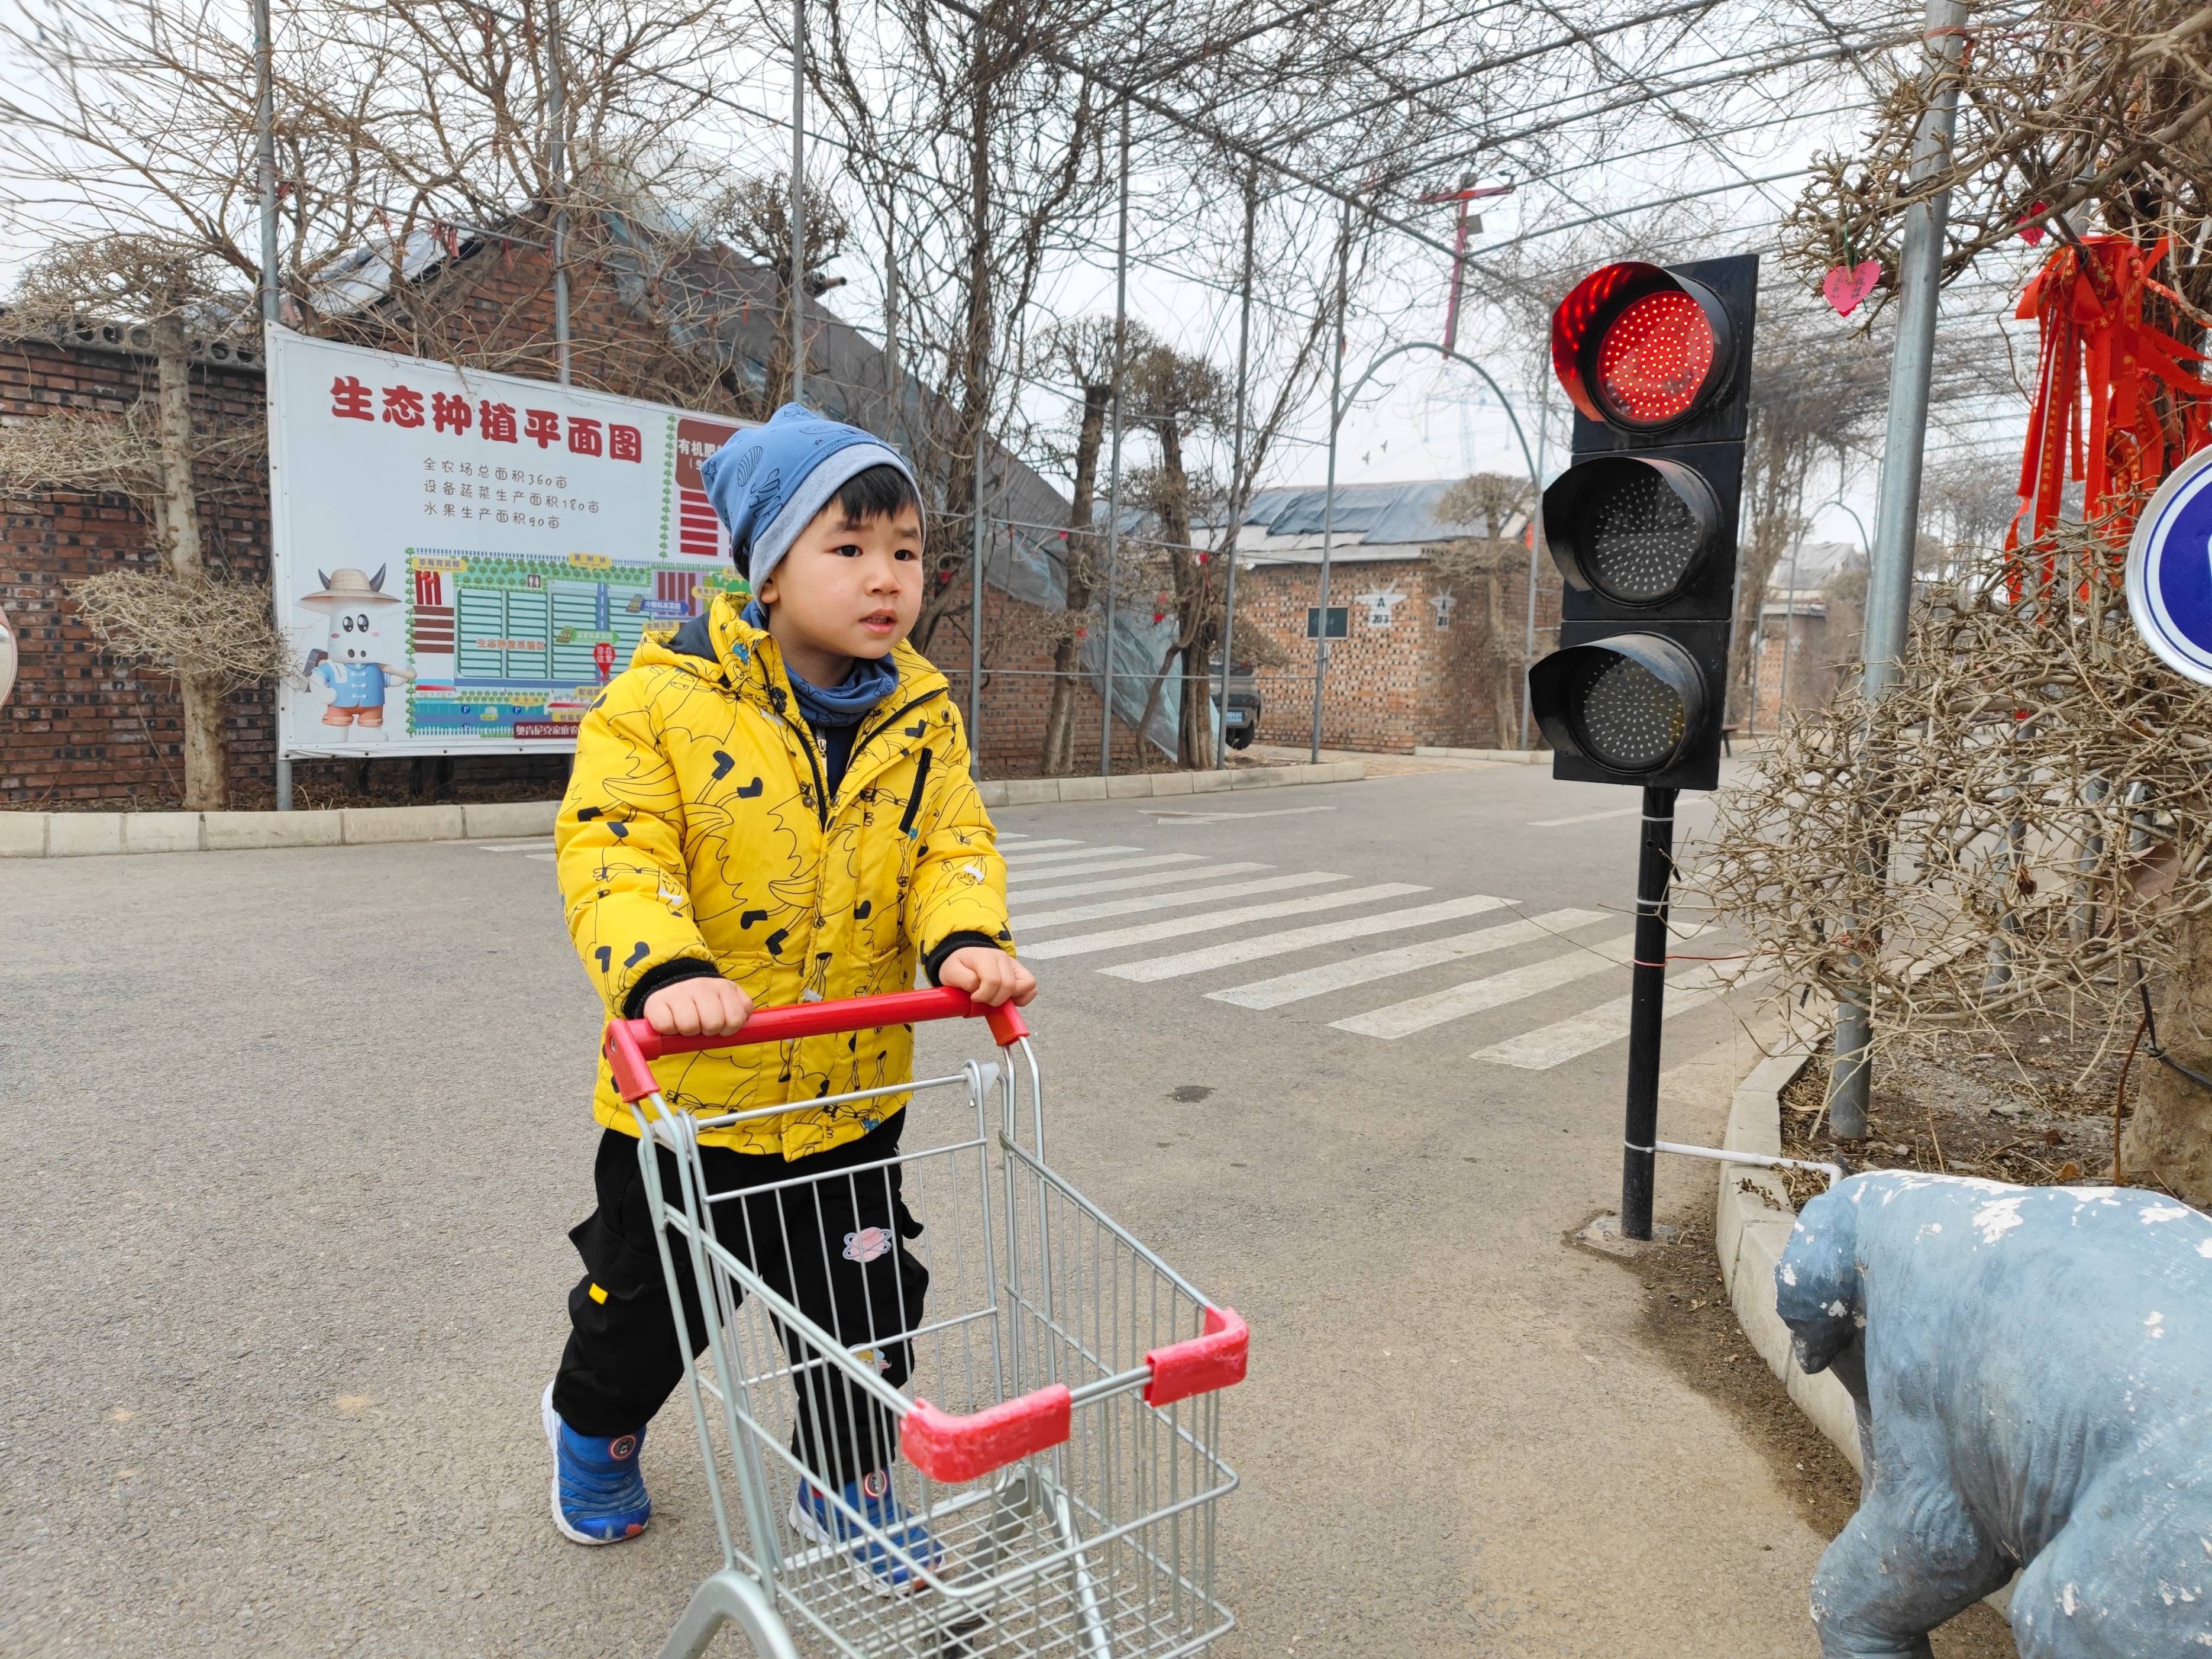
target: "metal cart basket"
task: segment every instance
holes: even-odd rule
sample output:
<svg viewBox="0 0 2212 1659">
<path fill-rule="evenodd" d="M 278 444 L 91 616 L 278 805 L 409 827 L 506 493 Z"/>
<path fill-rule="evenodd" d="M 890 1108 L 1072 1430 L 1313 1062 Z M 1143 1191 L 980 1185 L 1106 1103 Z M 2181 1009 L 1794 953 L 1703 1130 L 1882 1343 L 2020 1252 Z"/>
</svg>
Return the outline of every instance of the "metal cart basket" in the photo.
<svg viewBox="0 0 2212 1659">
<path fill-rule="evenodd" d="M 1234 1623 L 1215 1595 L 1215 1504 L 1237 1480 L 1220 1455 L 1218 1389 L 1245 1375 L 1247 1329 L 1097 1208 L 1044 1162 L 1042 1075 L 1020 1014 L 939 988 L 756 1012 L 735 1037 L 663 1037 L 642 1020 L 610 1023 L 605 1048 L 641 1129 L 640 1158 L 682 1340 L 696 1345 L 690 1318 L 704 1318 L 706 1354 L 686 1370 L 723 1555 L 662 1649 L 663 1659 L 700 1655 L 723 1623 L 734 1622 L 769 1659 L 809 1654 L 950 1659 L 1158 1659 L 1198 1652 Z M 883 1159 L 769 1185 L 714 1191 L 701 1132 L 787 1113 L 787 1105 L 709 1117 L 670 1108 L 653 1063 L 690 1053 L 971 1015 L 986 1020 L 1000 1053 L 948 1074 L 811 1102 L 866 1116 L 868 1102 L 934 1098 L 927 1139 Z M 833 1310 L 834 1333 L 785 1291 L 810 1265 L 858 1280 L 837 1259 L 871 1265 L 872 1277 Z M 822 1449 L 882 1443 L 857 1508 Z"/>
</svg>

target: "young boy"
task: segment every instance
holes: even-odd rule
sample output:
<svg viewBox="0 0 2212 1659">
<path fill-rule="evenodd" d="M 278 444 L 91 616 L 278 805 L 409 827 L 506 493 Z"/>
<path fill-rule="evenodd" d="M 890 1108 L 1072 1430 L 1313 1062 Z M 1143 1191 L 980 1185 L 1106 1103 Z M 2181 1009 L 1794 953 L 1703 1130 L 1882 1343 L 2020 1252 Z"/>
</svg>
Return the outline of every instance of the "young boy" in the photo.
<svg viewBox="0 0 2212 1659">
<path fill-rule="evenodd" d="M 1013 958 L 995 833 L 969 777 L 967 741 L 945 679 L 904 641 L 921 604 L 923 535 L 918 490 L 904 462 L 871 435 L 792 405 L 728 441 L 702 472 L 755 599 L 744 606 L 726 593 L 664 643 L 648 637 L 586 715 L 556 834 L 559 878 L 572 938 L 609 1012 L 678 1034 L 736 1034 L 753 1008 L 908 989 L 918 969 L 991 1005 L 1029 1002 L 1036 981 Z M 634 1122 L 601 1061 L 595 1097 L 597 1211 L 570 1234 L 586 1270 L 569 1297 L 572 1334 L 541 1411 L 554 1454 L 553 1516 L 562 1535 L 584 1545 L 617 1542 L 644 1531 L 651 1510 L 637 1462 L 647 1425 L 684 1375 L 672 1312 L 646 1206 Z M 912 1028 L 893 1027 L 664 1060 L 656 1069 L 668 1104 L 704 1116 L 791 1103 L 790 1112 L 702 1133 L 708 1190 L 725 1193 L 895 1160 L 904 1096 L 817 1108 L 816 1099 L 911 1078 Z M 918 1235 L 895 1164 L 861 1175 L 713 1207 L 718 1237 L 817 1322 L 855 1348 L 918 1326 L 927 1273 L 903 1242 Z M 799 1383 L 793 1452 L 841 1490 L 844 1503 L 924 1562 L 934 1548 L 890 1495 L 897 1425 L 786 1335 Z M 821 1489 L 803 1482 L 788 1520 L 814 1542 L 854 1542 L 854 1567 L 878 1591 L 903 1588 L 906 1571 L 847 1522 Z M 683 1245 L 675 1246 L 694 1355 L 708 1332 Z M 909 1375 L 908 1344 L 882 1340 L 877 1363 L 895 1386 Z M 661 1151 L 664 1190 L 679 1190 L 672 1154 Z"/>
</svg>

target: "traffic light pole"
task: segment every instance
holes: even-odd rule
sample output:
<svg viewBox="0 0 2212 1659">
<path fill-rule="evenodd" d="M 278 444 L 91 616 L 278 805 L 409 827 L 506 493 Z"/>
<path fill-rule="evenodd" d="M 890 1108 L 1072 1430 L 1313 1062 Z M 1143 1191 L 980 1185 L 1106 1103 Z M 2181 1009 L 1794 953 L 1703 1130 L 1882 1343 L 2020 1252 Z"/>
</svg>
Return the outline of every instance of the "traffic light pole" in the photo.
<svg viewBox="0 0 2212 1659">
<path fill-rule="evenodd" d="M 1672 842 L 1677 791 L 1674 787 L 1644 788 L 1632 970 L 1620 1231 L 1625 1238 L 1646 1242 L 1651 1238 L 1662 1030 L 1668 949 L 1668 902 L 1673 867 Z"/>
</svg>

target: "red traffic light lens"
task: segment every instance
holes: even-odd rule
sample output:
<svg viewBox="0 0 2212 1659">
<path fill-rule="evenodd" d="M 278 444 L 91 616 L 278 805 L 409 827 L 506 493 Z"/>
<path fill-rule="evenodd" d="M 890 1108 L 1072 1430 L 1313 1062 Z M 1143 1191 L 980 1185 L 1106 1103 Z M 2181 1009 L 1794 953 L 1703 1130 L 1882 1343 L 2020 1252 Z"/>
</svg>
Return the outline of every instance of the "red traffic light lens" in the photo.
<svg viewBox="0 0 2212 1659">
<path fill-rule="evenodd" d="M 1601 400 L 1621 423 L 1640 427 L 1661 426 L 1681 418 L 1696 405 L 1713 368 L 1718 343 L 1701 306 L 1686 292 L 1662 290 L 1647 295 L 1628 305 L 1605 331 L 1596 354 L 1596 391 Z"/>
<path fill-rule="evenodd" d="M 1650 432 L 1675 426 L 1699 414 L 1730 380 L 1737 368 L 1733 326 L 1725 303 L 1695 280 L 1646 263 L 1627 260 L 1603 267 L 1583 279 L 1559 306 L 1553 317 L 1552 353 L 1558 378 L 1580 415 L 1626 432 Z"/>
</svg>

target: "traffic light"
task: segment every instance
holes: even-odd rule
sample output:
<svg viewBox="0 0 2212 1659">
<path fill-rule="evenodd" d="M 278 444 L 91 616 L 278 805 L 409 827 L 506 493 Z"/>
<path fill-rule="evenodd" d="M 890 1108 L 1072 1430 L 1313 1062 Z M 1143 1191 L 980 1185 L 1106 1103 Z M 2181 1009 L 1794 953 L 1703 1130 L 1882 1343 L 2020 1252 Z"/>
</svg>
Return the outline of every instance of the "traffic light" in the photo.
<svg viewBox="0 0 2212 1659">
<path fill-rule="evenodd" d="M 1529 669 L 1530 709 L 1554 750 L 1554 777 L 1670 788 L 1717 787 L 1727 670 L 1758 264 L 1754 254 L 1669 267 L 1625 261 L 1595 270 L 1573 289 L 1553 316 L 1553 365 L 1574 407 L 1573 464 L 1544 493 L 1540 509 L 1547 543 L 1564 580 L 1559 647 Z"/>
</svg>

